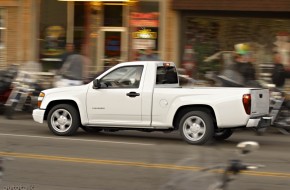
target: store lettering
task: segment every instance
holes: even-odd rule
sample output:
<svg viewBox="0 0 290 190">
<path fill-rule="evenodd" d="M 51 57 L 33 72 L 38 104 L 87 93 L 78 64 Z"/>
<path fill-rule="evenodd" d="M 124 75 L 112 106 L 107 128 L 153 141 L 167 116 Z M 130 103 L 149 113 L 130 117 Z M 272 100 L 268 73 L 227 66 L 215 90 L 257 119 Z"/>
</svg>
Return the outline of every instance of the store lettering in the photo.
<svg viewBox="0 0 290 190">
<path fill-rule="evenodd" d="M 138 27 L 158 27 L 159 23 L 159 21 L 157 20 L 131 20 L 130 23 L 131 26 Z"/>
<path fill-rule="evenodd" d="M 144 13 L 134 12 L 132 13 L 131 14 L 131 18 L 134 19 L 158 19 L 158 13 L 156 12 L 148 13 Z"/>
<path fill-rule="evenodd" d="M 158 27 L 159 23 L 159 18 L 158 20 L 159 14 L 158 12 L 146 13 L 132 12 L 134 13 L 131 13 L 130 25 L 134 27 Z"/>
</svg>

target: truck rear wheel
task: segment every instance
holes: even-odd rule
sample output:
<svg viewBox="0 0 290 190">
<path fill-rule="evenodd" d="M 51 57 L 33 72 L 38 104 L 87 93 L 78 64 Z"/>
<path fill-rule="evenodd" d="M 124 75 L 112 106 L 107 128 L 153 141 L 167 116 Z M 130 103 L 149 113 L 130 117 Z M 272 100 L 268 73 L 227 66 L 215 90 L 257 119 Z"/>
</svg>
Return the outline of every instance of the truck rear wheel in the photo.
<svg viewBox="0 0 290 190">
<path fill-rule="evenodd" d="M 181 118 L 181 119 L 179 123 L 179 131 L 182 137 L 187 143 L 195 145 L 200 145 L 204 144 L 212 139 L 214 134 L 214 127 L 213 120 L 209 114 L 203 111 L 191 111 L 187 113 Z"/>
<path fill-rule="evenodd" d="M 77 110 L 74 106 L 67 104 L 61 104 L 54 106 L 49 112 L 47 120 L 48 120 L 48 124 L 49 128 L 54 134 L 62 136 L 67 136 L 74 135 L 81 124 L 79 114 Z"/>
</svg>

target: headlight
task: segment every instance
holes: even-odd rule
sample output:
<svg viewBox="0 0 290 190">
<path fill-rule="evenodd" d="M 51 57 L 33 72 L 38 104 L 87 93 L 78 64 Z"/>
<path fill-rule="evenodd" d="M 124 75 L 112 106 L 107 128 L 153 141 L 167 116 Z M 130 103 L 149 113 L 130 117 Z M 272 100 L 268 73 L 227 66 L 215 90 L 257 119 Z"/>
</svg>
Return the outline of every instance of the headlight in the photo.
<svg viewBox="0 0 290 190">
<path fill-rule="evenodd" d="M 45 96 L 46 95 L 42 92 L 41 92 L 38 97 L 38 102 L 37 103 L 39 109 L 40 107 L 42 102 Z"/>
</svg>

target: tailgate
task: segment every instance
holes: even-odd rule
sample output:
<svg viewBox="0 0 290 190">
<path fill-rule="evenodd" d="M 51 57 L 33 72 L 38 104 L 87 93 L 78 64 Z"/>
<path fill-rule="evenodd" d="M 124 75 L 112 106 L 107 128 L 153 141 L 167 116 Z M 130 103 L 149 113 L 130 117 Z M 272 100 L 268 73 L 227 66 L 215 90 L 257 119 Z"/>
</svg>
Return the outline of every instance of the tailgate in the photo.
<svg viewBox="0 0 290 190">
<path fill-rule="evenodd" d="M 269 90 L 267 89 L 251 89 L 251 116 L 255 117 L 256 116 L 260 116 L 269 114 Z"/>
</svg>

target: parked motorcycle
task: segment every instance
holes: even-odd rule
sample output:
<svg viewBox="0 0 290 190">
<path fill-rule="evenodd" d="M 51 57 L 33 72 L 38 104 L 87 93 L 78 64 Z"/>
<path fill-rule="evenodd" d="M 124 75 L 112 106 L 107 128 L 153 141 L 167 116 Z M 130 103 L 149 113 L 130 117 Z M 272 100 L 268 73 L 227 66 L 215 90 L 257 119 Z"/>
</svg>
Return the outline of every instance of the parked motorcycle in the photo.
<svg viewBox="0 0 290 190">
<path fill-rule="evenodd" d="M 35 76 L 31 75 L 29 72 L 23 71 L 19 71 L 15 81 L 13 83 L 13 88 L 11 93 L 5 105 L 5 115 L 7 119 L 13 119 L 15 112 L 20 111 L 27 112 L 31 112 L 37 105 L 37 97 L 41 90 L 42 90 L 41 86 L 38 85 Z"/>
<path fill-rule="evenodd" d="M 270 115 L 273 117 L 271 125 L 281 132 L 282 133 L 286 135 L 290 135 L 290 99 L 289 101 L 286 97 L 286 93 L 276 88 L 275 88 L 270 91 Z"/>
<path fill-rule="evenodd" d="M 4 106 L 8 98 L 11 93 L 12 89 L 12 87 L 11 85 L 15 78 L 17 74 L 18 70 L 16 65 L 11 65 L 11 66 L 4 70 L 1 70 L 0 73 L 0 114 L 3 114 L 5 110 L 5 106 Z"/>
</svg>

